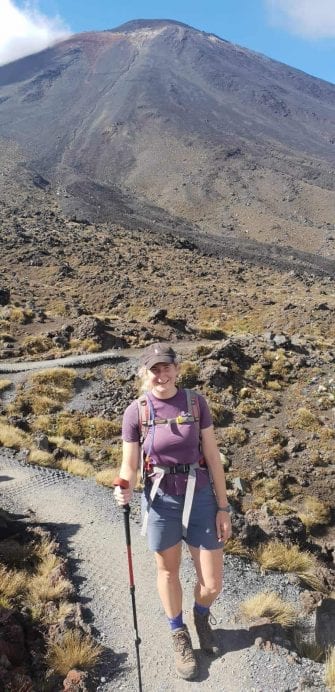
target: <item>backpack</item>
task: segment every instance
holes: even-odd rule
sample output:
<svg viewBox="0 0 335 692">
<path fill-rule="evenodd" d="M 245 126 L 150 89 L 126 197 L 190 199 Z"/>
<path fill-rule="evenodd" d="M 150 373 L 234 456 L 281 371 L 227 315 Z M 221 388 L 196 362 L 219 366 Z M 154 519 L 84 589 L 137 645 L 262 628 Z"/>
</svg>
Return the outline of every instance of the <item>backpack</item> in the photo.
<svg viewBox="0 0 335 692">
<path fill-rule="evenodd" d="M 143 445 L 150 429 L 157 425 L 176 423 L 180 424 L 193 422 L 197 427 L 200 447 L 200 408 L 198 394 L 193 390 L 185 388 L 187 403 L 187 413 L 183 415 L 181 414 L 171 419 L 155 419 L 153 406 L 148 394 L 144 394 L 137 399 L 138 407 L 138 416 L 140 437 L 141 457 L 141 476 L 144 477 L 144 458 Z M 146 456 L 150 457 L 150 450 Z"/>
</svg>

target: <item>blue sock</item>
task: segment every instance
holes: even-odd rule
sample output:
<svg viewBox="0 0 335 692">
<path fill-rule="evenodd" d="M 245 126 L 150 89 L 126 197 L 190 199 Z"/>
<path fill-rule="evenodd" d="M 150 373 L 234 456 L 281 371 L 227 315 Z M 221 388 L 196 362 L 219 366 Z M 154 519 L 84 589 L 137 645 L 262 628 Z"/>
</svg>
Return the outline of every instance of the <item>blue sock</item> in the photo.
<svg viewBox="0 0 335 692">
<path fill-rule="evenodd" d="M 168 618 L 170 625 L 170 627 L 172 631 L 183 627 L 183 617 L 182 610 L 177 616 L 172 618 Z"/>
<path fill-rule="evenodd" d="M 201 605 L 196 602 L 194 604 L 194 608 L 199 614 L 203 615 L 207 615 L 209 611 L 209 607 L 206 607 Z"/>
</svg>

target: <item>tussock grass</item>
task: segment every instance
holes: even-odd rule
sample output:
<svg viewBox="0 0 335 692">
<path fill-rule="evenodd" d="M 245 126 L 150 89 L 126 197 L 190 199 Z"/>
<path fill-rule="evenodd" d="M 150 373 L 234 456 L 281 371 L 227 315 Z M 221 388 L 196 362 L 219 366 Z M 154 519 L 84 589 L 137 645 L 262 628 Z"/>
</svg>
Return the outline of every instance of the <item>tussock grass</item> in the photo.
<svg viewBox="0 0 335 692">
<path fill-rule="evenodd" d="M 56 422 L 56 433 L 61 436 L 68 438 L 77 442 L 81 440 L 88 440 L 92 441 L 109 439 L 120 435 L 121 429 L 121 425 L 119 421 L 109 421 L 105 419 L 97 417 L 90 417 L 82 415 L 78 413 L 70 415 L 66 413 L 61 413 Z"/>
<path fill-rule="evenodd" d="M 0 393 L 4 392 L 4 391 L 12 386 L 12 382 L 10 380 L 0 379 Z"/>
<path fill-rule="evenodd" d="M 71 339 L 69 343 L 69 348 L 76 351 L 76 352 L 81 354 L 88 353 L 92 353 L 97 352 L 101 350 L 101 346 L 95 341 L 91 338 L 87 338 L 82 340 L 78 339 Z"/>
<path fill-rule="evenodd" d="M 0 541 L 0 562 L 4 563 L 8 567 L 22 568 L 28 560 L 30 556 L 31 552 L 30 546 L 25 545 L 20 543 L 12 538 L 8 538 Z"/>
<path fill-rule="evenodd" d="M 70 630 L 65 633 L 60 641 L 50 641 L 48 646 L 47 657 L 47 661 L 56 673 L 66 676 L 69 671 L 74 668 L 87 669 L 95 666 L 102 652 L 102 647 L 98 644 L 88 635 L 83 635 L 77 630 Z"/>
<path fill-rule="evenodd" d="M 190 388 L 194 387 L 198 384 L 200 372 L 200 368 L 197 363 L 185 360 L 179 365 L 178 383 L 181 387 L 186 388 Z"/>
<path fill-rule="evenodd" d="M 61 436 L 49 436 L 49 442 L 59 448 L 69 453 L 73 456 L 77 458 L 81 458 L 85 454 L 85 450 L 82 445 L 77 444 Z"/>
<path fill-rule="evenodd" d="M 277 478 L 263 479 L 255 481 L 253 485 L 253 490 L 254 500 L 257 505 L 263 504 L 264 501 L 274 499 L 280 499 L 283 493 L 282 482 Z"/>
<path fill-rule="evenodd" d="M 257 451 L 257 457 L 262 463 L 271 462 L 278 463 L 285 460 L 287 457 L 287 453 L 285 449 L 281 446 L 282 445 L 278 443 L 269 447 L 261 448 Z"/>
<path fill-rule="evenodd" d="M 98 483 L 107 487 L 113 488 L 113 482 L 118 475 L 118 470 L 115 468 L 111 469 L 110 467 L 109 469 L 105 469 L 98 472 L 95 477 L 97 483 Z"/>
<path fill-rule="evenodd" d="M 267 499 L 266 504 L 271 514 L 275 516 L 283 516 L 292 514 L 296 514 L 295 510 L 290 507 L 287 503 L 279 501 L 275 498 L 272 499 L 268 500 Z"/>
<path fill-rule="evenodd" d="M 240 605 L 240 609 L 244 616 L 252 621 L 262 617 L 268 618 L 272 623 L 276 623 L 284 627 L 293 627 L 297 621 L 298 615 L 295 609 L 291 604 L 284 601 L 279 595 L 274 592 L 262 592 L 246 600 Z"/>
<path fill-rule="evenodd" d="M 262 443 L 266 444 L 271 447 L 274 445 L 279 445 L 281 446 L 287 444 L 287 439 L 285 435 L 277 428 L 270 428 L 265 431 L 261 438 Z"/>
<path fill-rule="evenodd" d="M 18 449 L 27 445 L 29 438 L 27 434 L 13 426 L 0 421 L 0 446 Z"/>
<path fill-rule="evenodd" d="M 26 336 L 22 341 L 22 347 L 26 353 L 30 355 L 34 355 L 44 353 L 50 351 L 53 347 L 53 343 L 51 339 L 47 337 L 43 336 Z"/>
<path fill-rule="evenodd" d="M 248 417 L 248 416 L 253 417 L 260 415 L 261 411 L 261 407 L 259 403 L 257 401 L 253 400 L 248 400 L 250 401 L 243 400 L 237 405 L 236 409 L 239 413 L 244 415 Z"/>
<path fill-rule="evenodd" d="M 245 373 L 245 377 L 246 379 L 256 383 L 257 384 L 263 385 L 265 382 L 267 375 L 266 371 L 262 366 L 262 365 L 258 363 L 254 363 Z"/>
<path fill-rule="evenodd" d="M 316 590 L 324 590 L 323 582 L 317 575 L 317 562 L 315 557 L 309 552 L 302 552 L 296 545 L 288 546 L 278 541 L 269 541 L 266 545 L 259 548 L 254 554 L 256 560 L 264 570 L 276 570 L 284 572 L 292 572 L 296 574 L 300 580 Z"/>
<path fill-rule="evenodd" d="M 299 625 L 295 629 L 293 639 L 297 651 L 301 657 L 307 658 L 316 662 L 320 662 L 324 660 L 325 653 L 323 649 L 315 640 L 315 638 L 306 638 L 306 635 Z"/>
<path fill-rule="evenodd" d="M 230 444 L 242 445 L 248 441 L 248 432 L 242 427 L 234 425 L 230 425 L 232 426 L 228 426 L 222 430 L 221 437 L 223 442 Z"/>
<path fill-rule="evenodd" d="M 35 449 L 30 450 L 28 459 L 29 463 L 36 464 L 42 466 L 55 466 L 56 464 L 54 459 L 51 453 L 41 450 Z"/>
<path fill-rule="evenodd" d="M 77 458 L 65 458 L 60 461 L 58 465 L 63 470 L 74 475 L 77 475 L 85 477 L 93 476 L 95 472 L 93 466 L 89 463 Z"/>
<path fill-rule="evenodd" d="M 69 368 L 62 367 L 58 368 L 51 368 L 34 374 L 31 379 L 33 386 L 48 387 L 52 386 L 72 390 L 73 385 L 76 377 L 76 370 Z"/>
<path fill-rule="evenodd" d="M 314 431 L 319 429 L 321 425 L 319 418 L 311 411 L 304 407 L 302 407 L 297 410 L 296 414 L 291 421 L 290 426 L 291 428 L 304 429 L 308 429 Z"/>
<path fill-rule="evenodd" d="M 22 571 L 12 570 L 8 570 L 5 566 L 0 563 L 0 596 L 5 599 L 9 601 L 20 596 L 24 593 L 25 589 L 26 579 L 26 574 Z"/>
<path fill-rule="evenodd" d="M 56 581 L 53 581 L 48 573 L 43 573 L 41 574 L 37 573 L 31 577 L 27 585 L 27 598 L 33 602 L 45 602 L 63 599 L 70 596 L 73 592 L 73 587 L 70 581 L 64 578 L 60 578 Z"/>
<path fill-rule="evenodd" d="M 250 552 L 248 548 L 244 545 L 240 539 L 231 537 L 224 543 L 224 552 L 228 554 L 235 555 L 242 557 L 250 557 Z"/>
<path fill-rule="evenodd" d="M 335 692 L 335 646 L 329 652 L 326 657 L 325 674 L 325 682 L 330 691 L 331 692 Z"/>
<path fill-rule="evenodd" d="M 307 496 L 304 500 L 303 511 L 298 514 L 299 518 L 304 524 L 307 528 L 311 528 L 315 526 L 322 525 L 328 525 L 331 520 L 331 512 L 330 507 L 326 503 L 322 502 L 311 496 Z"/>
<path fill-rule="evenodd" d="M 18 306 L 13 306 L 7 311 L 10 322 L 14 322 L 21 324 L 26 324 L 32 320 L 34 316 L 33 310 L 27 308 L 23 308 Z"/>
</svg>

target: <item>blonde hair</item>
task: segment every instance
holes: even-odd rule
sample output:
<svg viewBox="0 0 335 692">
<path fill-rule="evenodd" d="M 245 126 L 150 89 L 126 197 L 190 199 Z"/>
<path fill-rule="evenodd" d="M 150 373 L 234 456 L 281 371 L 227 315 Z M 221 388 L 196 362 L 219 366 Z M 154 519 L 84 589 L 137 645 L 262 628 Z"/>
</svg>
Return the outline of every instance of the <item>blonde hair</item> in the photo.
<svg viewBox="0 0 335 692">
<path fill-rule="evenodd" d="M 139 394 L 142 394 L 150 390 L 148 372 L 149 374 L 149 370 L 145 367 L 147 366 L 141 366 L 138 371 L 137 373 L 138 383 L 138 390 Z M 177 357 L 173 362 L 173 364 L 177 367 L 179 364 L 179 357 Z"/>
</svg>

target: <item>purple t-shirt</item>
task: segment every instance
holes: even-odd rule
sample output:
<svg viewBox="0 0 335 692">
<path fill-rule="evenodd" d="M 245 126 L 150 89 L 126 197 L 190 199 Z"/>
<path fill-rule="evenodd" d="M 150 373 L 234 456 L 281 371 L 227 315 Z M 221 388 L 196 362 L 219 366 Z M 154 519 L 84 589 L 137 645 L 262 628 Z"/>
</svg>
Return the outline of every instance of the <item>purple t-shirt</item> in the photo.
<svg viewBox="0 0 335 692">
<path fill-rule="evenodd" d="M 202 458 L 199 442 L 199 426 L 193 422 L 180 424 L 174 422 L 170 424 L 159 424 L 150 428 L 143 445 L 145 454 L 150 454 L 151 460 L 159 465 L 190 464 L 197 462 Z M 148 394 L 156 419 L 171 419 L 183 414 L 187 413 L 187 399 L 185 390 L 179 389 L 173 398 L 166 399 L 159 399 L 151 393 Z M 126 409 L 123 417 L 122 434 L 122 439 L 127 442 L 140 442 L 139 414 L 137 401 L 133 401 Z M 180 495 L 185 493 L 187 478 L 187 474 L 166 474 L 159 487 L 165 492 L 172 495 Z M 206 400 L 201 395 L 197 394 L 199 403 L 200 423 L 200 430 L 208 428 L 212 425 L 212 418 Z M 209 481 L 208 470 L 197 469 L 197 488 L 205 486 Z"/>
</svg>

